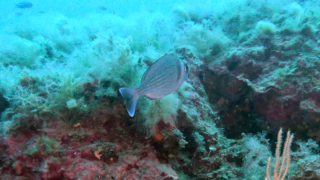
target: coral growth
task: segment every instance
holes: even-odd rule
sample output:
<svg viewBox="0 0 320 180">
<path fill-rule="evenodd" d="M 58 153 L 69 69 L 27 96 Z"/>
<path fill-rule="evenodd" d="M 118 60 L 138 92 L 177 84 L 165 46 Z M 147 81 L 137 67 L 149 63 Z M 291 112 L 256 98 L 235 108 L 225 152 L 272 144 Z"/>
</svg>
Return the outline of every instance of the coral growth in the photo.
<svg viewBox="0 0 320 180">
<path fill-rule="evenodd" d="M 143 3 L 136 1 L 126 1 L 124 5 L 120 3 L 98 4 L 79 1 L 76 5 L 59 0 L 54 4 L 43 4 L 43 10 L 35 3 L 28 9 L 2 9 L 0 27 L 0 114 L 0 179 L 124 179 L 163 180 L 264 179 L 268 159 L 274 151 L 279 127 L 296 135 L 292 146 L 290 167 L 287 177 L 292 180 L 305 179 L 319 179 L 320 105 L 320 63 L 319 59 L 320 3 L 313 0 L 296 1 L 286 0 L 249 0 L 201 1 L 147 1 Z M 189 66 L 190 72 L 187 80 L 177 92 L 155 101 L 140 97 L 134 119 L 126 113 L 125 104 L 118 91 L 120 87 L 140 84 L 144 71 L 165 53 L 174 53 Z M 0 7 L 10 7 L 14 5 L 9 1 L 2 1 Z"/>
</svg>

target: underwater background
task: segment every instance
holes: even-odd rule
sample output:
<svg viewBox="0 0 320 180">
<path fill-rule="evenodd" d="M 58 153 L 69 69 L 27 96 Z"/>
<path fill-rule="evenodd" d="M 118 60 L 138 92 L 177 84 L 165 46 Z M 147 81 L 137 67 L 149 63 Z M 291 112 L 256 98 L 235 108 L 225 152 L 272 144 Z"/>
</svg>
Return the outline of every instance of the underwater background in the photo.
<svg viewBox="0 0 320 180">
<path fill-rule="evenodd" d="M 0 2 L 0 148 L 0 179 L 7 180 L 206 180 L 262 180 L 266 179 L 313 180 L 320 179 L 320 157 L 319 153 L 320 131 L 320 0 L 204 0 L 200 1 L 190 0 L 129 0 L 110 0 L 44 1 L 36 0 L 20 2 L 9 0 Z M 119 88 L 138 86 L 146 70 L 164 54 L 174 54 L 189 66 L 188 78 L 176 92 L 155 100 L 142 97 L 138 101 L 134 117 L 130 117 L 126 109 L 125 99 L 120 95 Z"/>
</svg>

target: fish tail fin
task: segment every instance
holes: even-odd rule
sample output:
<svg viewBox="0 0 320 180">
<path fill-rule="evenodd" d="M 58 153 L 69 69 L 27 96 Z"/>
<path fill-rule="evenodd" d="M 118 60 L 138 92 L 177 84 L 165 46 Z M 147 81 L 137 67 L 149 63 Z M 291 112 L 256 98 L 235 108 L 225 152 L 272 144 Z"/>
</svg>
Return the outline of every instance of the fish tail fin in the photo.
<svg viewBox="0 0 320 180">
<path fill-rule="evenodd" d="M 131 88 L 123 87 L 119 89 L 119 91 L 123 97 L 126 101 L 126 107 L 127 111 L 131 117 L 133 117 L 135 113 L 136 105 L 137 101 L 139 97 L 139 94 L 137 93 L 135 88 Z"/>
</svg>

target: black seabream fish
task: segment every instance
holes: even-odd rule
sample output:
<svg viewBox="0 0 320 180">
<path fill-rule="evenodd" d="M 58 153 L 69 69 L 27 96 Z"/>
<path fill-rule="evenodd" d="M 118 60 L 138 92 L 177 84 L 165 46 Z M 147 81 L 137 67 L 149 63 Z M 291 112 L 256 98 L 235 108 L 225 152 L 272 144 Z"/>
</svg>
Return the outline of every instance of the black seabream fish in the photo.
<svg viewBox="0 0 320 180">
<path fill-rule="evenodd" d="M 34 5 L 30 2 L 25 1 L 23 2 L 17 3 L 16 5 L 17 7 L 23 9 L 30 8 Z"/>
<path fill-rule="evenodd" d="M 189 70 L 187 65 L 182 62 L 177 56 L 171 54 L 167 54 L 162 57 L 150 66 L 144 74 L 142 78 L 140 86 L 136 87 L 123 87 L 119 89 L 120 93 L 126 101 L 126 108 L 130 116 L 133 117 L 135 112 L 136 104 L 140 96 L 146 96 L 147 98 L 152 100 L 157 99 L 172 93 L 176 91 L 183 83 L 187 78 Z"/>
</svg>

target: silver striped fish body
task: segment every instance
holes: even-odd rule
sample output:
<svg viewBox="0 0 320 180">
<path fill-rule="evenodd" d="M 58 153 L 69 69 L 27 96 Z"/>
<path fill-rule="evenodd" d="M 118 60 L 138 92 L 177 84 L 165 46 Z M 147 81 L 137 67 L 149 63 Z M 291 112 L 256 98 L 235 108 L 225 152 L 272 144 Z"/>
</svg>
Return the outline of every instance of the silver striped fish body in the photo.
<svg viewBox="0 0 320 180">
<path fill-rule="evenodd" d="M 159 59 L 155 63 L 150 66 L 143 76 L 141 84 L 137 89 L 138 93 L 145 96 L 150 99 L 157 99 L 172 93 L 178 90 L 178 89 L 183 83 L 186 79 L 188 74 L 188 67 L 176 56 L 168 54 Z"/>
<path fill-rule="evenodd" d="M 129 115 L 133 117 L 135 113 L 136 103 L 140 96 L 145 96 L 150 99 L 157 99 L 172 93 L 176 91 L 183 83 L 187 79 L 188 73 L 188 67 L 177 57 L 173 55 L 167 54 L 158 60 L 149 67 L 143 76 L 141 81 L 141 85 L 137 88 L 131 87 L 123 87 L 119 89 L 120 93 L 126 101 L 126 108 Z"/>
</svg>

